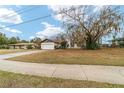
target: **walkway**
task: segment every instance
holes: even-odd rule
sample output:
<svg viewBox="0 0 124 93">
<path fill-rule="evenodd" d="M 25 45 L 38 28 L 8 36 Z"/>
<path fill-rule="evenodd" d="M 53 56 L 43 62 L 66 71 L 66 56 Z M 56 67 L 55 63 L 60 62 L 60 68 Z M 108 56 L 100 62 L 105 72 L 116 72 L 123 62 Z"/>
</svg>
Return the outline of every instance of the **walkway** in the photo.
<svg viewBox="0 0 124 93">
<path fill-rule="evenodd" d="M 13 57 L 25 55 L 32 54 L 32 53 L 45 52 L 47 50 L 36 50 L 32 51 L 22 52 L 13 53 L 9 54 L 0 55 L 0 60 L 3 59 L 12 58 Z"/>
<path fill-rule="evenodd" d="M 4 60 L 4 58 L 8 58 L 21 55 L 35 53 L 40 52 L 38 51 L 32 51 L 34 52 L 29 52 L 19 53 L 9 54 L 4 56 L 0 56 L 0 70 L 12 72 L 25 74 L 41 76 L 53 77 L 57 77 L 65 79 L 71 79 L 82 80 L 86 80 L 102 82 L 106 82 L 116 84 L 124 84 L 124 67 L 114 66 L 105 66 L 89 65 L 67 65 L 51 64 L 46 64 L 30 63 L 22 62 L 12 61 Z"/>
</svg>

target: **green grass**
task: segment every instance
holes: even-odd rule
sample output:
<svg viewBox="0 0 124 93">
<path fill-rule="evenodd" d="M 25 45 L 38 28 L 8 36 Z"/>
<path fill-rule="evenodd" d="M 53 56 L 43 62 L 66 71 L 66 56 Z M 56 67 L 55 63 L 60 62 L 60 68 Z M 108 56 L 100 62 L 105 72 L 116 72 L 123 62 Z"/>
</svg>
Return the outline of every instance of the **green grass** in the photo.
<svg viewBox="0 0 124 93">
<path fill-rule="evenodd" d="M 95 50 L 85 50 L 75 49 L 59 50 L 48 51 L 48 52 L 34 54 L 21 56 L 13 58 L 8 59 L 10 60 L 13 60 L 27 62 L 41 63 L 56 64 L 75 64 L 92 65 L 102 65 L 119 66 L 124 66 L 124 48 L 105 48 L 107 49 Z"/>
<path fill-rule="evenodd" d="M 6 87 L 4 88 L 12 88 L 10 87 L 16 88 L 20 88 L 24 87 L 29 88 L 29 87 L 34 88 L 38 87 L 39 88 L 58 88 L 56 87 L 61 88 L 59 87 L 66 88 L 91 88 L 89 87 L 96 88 L 117 88 L 119 87 L 124 88 L 124 85 L 111 84 L 107 83 L 103 83 L 92 81 L 75 80 L 66 79 L 54 78 L 43 77 L 35 76 L 28 75 L 18 74 L 8 72 L 0 71 L 0 87 L 2 88 Z"/>
</svg>

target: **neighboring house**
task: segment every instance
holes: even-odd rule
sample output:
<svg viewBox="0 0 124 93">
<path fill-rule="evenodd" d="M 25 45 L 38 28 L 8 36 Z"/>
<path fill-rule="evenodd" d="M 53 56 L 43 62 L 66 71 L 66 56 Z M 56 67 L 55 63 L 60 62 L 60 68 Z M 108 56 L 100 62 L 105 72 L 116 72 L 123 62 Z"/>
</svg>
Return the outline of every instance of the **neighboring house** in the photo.
<svg viewBox="0 0 124 93">
<path fill-rule="evenodd" d="M 114 42 L 118 45 L 120 44 L 124 44 L 124 38 L 118 38 L 114 40 L 111 41 Z"/>
<path fill-rule="evenodd" d="M 111 44 L 101 44 L 100 47 L 111 47 Z"/>
<path fill-rule="evenodd" d="M 113 41 L 114 42 L 116 43 L 114 44 L 120 47 L 124 47 L 124 38 L 118 38 Z"/>
<path fill-rule="evenodd" d="M 54 49 L 59 47 L 61 42 L 55 41 L 48 39 L 46 39 L 42 41 L 41 44 L 41 49 L 45 49 L 54 50 Z"/>
<path fill-rule="evenodd" d="M 114 47 L 124 47 L 124 38 L 119 38 L 115 39 L 108 42 L 111 42 L 111 46 Z"/>
<path fill-rule="evenodd" d="M 35 48 L 35 44 L 33 43 L 18 43 L 16 44 L 9 44 L 9 48 L 12 49 L 28 49 L 28 46 L 32 46 L 30 47 Z"/>
</svg>

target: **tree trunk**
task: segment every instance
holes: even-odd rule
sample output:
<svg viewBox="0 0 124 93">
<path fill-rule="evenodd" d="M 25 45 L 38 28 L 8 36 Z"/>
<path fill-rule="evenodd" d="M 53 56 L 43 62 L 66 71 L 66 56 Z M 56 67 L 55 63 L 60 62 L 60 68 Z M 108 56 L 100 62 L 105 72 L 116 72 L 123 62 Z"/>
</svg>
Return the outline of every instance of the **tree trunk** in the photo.
<svg viewBox="0 0 124 93">
<path fill-rule="evenodd" d="M 86 41 L 86 49 L 92 50 L 99 49 L 99 47 L 96 41 L 92 40 L 89 36 Z"/>
</svg>

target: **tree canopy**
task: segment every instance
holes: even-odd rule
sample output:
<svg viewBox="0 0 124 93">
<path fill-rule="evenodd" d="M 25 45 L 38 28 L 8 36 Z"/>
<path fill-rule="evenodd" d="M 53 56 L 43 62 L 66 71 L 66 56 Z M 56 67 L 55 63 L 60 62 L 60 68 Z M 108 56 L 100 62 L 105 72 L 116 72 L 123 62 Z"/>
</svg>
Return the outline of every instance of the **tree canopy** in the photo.
<svg viewBox="0 0 124 93">
<path fill-rule="evenodd" d="M 64 26 L 66 29 L 68 33 L 68 36 L 76 42 L 77 42 L 82 45 L 84 42 L 85 44 L 87 49 L 97 49 L 99 46 L 99 41 L 101 38 L 102 37 L 109 34 L 114 31 L 119 32 L 122 28 L 123 18 L 123 14 L 119 11 L 119 7 L 108 6 L 104 6 L 100 9 L 96 11 L 93 11 L 93 6 L 71 6 L 67 8 L 62 8 L 59 10 L 59 14 L 60 12 L 63 19 Z"/>
</svg>

